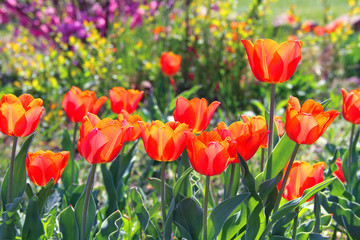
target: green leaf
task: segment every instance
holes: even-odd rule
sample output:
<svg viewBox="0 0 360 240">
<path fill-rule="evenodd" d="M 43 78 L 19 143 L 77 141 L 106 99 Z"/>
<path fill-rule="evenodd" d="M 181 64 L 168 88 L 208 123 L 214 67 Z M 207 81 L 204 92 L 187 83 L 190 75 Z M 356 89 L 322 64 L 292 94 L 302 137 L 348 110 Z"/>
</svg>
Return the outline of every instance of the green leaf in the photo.
<svg viewBox="0 0 360 240">
<path fill-rule="evenodd" d="M 286 165 L 290 158 L 292 154 L 296 144 L 294 141 L 290 140 L 286 134 L 283 135 L 283 136 L 275 147 L 272 153 L 272 161 L 267 163 L 264 171 L 266 175 L 265 179 L 270 179 L 275 178 Z M 267 174 L 267 169 L 269 168 L 271 169 L 269 177 Z"/>
<path fill-rule="evenodd" d="M 51 239 L 54 235 L 54 234 L 56 227 L 56 220 L 57 210 L 57 206 L 54 206 L 49 212 L 47 216 L 42 221 L 44 226 L 45 236 L 48 238 L 46 239 Z"/>
<path fill-rule="evenodd" d="M 171 100 L 169 105 L 169 112 L 173 112 L 175 108 L 176 104 L 177 98 L 181 96 L 187 99 L 189 98 L 197 92 L 201 87 L 201 85 L 196 85 L 191 88 L 191 89 L 184 91 Z"/>
<path fill-rule="evenodd" d="M 79 231 L 79 227 L 76 221 L 75 215 L 75 211 L 71 205 L 70 205 L 62 211 L 59 215 L 59 221 L 60 231 L 62 234 L 62 238 L 64 239 L 68 239 L 75 240 L 79 239 L 79 235 L 80 235 Z"/>
<path fill-rule="evenodd" d="M 174 211 L 173 221 L 178 228 L 180 232 L 182 237 L 188 239 L 188 240 L 193 239 L 200 239 L 200 235 L 202 231 L 202 220 L 203 210 L 193 198 L 186 198 L 179 202 Z"/>
<path fill-rule="evenodd" d="M 107 170 L 106 164 L 101 164 L 101 171 L 103 178 L 103 182 L 108 196 L 108 200 L 107 207 L 105 215 L 107 217 L 111 215 L 112 213 L 118 209 L 118 202 L 116 189 L 114 185 L 114 181 L 112 175 L 108 169 Z"/>
<path fill-rule="evenodd" d="M 251 194 L 247 193 L 242 193 L 226 200 L 222 202 L 217 206 L 212 211 L 209 216 L 208 227 L 208 231 L 207 233 L 208 239 L 216 239 L 226 221 L 231 213 Z"/>
<path fill-rule="evenodd" d="M 165 226 L 163 232 L 164 230 L 164 236 L 166 240 L 171 238 L 172 226 L 173 219 L 175 207 L 175 199 L 173 198 L 168 209 L 168 213 L 166 219 Z"/>
<path fill-rule="evenodd" d="M 297 231 L 300 233 L 301 232 L 312 232 L 315 224 L 315 219 L 310 219 L 310 220 L 304 223 L 299 226 Z M 325 214 L 327 215 L 322 215 L 321 218 L 320 222 L 321 227 L 326 227 L 330 225 L 331 224 L 332 216 L 331 214 Z"/>
<path fill-rule="evenodd" d="M 47 200 L 49 196 L 53 194 L 54 192 L 53 188 L 54 186 L 54 179 L 51 179 L 47 184 L 46 186 L 41 189 L 37 195 L 38 197 L 38 203 L 39 213 L 41 217 Z"/>
<path fill-rule="evenodd" d="M 137 188 L 133 188 L 130 193 L 131 197 L 132 203 L 134 207 L 136 215 L 140 223 L 141 227 L 145 232 L 147 228 L 150 220 L 149 214 L 144 205 L 140 194 L 136 189 Z"/>
<path fill-rule="evenodd" d="M 273 235 L 283 236 L 285 233 L 292 220 L 296 217 L 297 213 L 295 212 L 291 212 L 289 213 L 280 219 L 279 220 L 274 226 L 272 232 Z"/>
<path fill-rule="evenodd" d="M 39 214 L 38 201 L 38 197 L 34 196 L 30 201 L 27 208 L 26 212 L 26 216 L 22 232 L 22 239 L 38 239 L 45 233 L 43 224 L 42 223 L 41 218 Z"/>
<path fill-rule="evenodd" d="M 254 203 L 258 203 L 254 207 L 250 209 L 250 215 L 247 224 L 246 229 L 246 233 L 245 238 L 247 239 L 251 239 L 258 240 L 263 232 L 265 228 L 266 223 L 266 219 L 265 215 L 264 208 L 261 201 L 259 201 L 253 198 L 251 198 L 248 203 L 253 200 Z"/>
<path fill-rule="evenodd" d="M 122 224 L 122 217 L 120 211 L 116 211 L 110 215 L 105 219 L 101 225 L 100 231 L 96 234 L 95 239 L 96 240 L 114 240 L 118 239 L 120 232 L 120 228 Z"/>
<path fill-rule="evenodd" d="M 256 184 L 254 176 L 253 176 L 249 170 L 248 166 L 245 160 L 238 154 L 237 153 L 240 164 L 243 170 L 243 176 L 242 181 L 245 187 L 251 194 L 251 196 L 255 198 L 256 200 L 261 202 L 262 201 L 256 190 Z"/>
<path fill-rule="evenodd" d="M 360 133 L 359 132 L 359 128 L 358 128 L 353 139 L 353 143 L 351 159 L 351 172 L 349 176 L 348 169 L 348 158 L 349 151 L 347 150 L 343 155 L 341 158 L 342 160 L 342 167 L 345 179 L 347 184 L 351 182 L 354 178 L 355 177 L 358 166 L 359 155 L 356 149 L 356 145 L 358 141 Z"/>
<path fill-rule="evenodd" d="M 329 237 L 324 236 L 318 233 L 301 233 L 297 234 L 297 240 L 322 240 L 329 239 Z"/>
<path fill-rule="evenodd" d="M 31 143 L 36 135 L 36 131 L 27 138 L 21 147 L 20 151 L 18 153 L 15 158 L 14 169 L 13 187 L 12 194 L 12 198 L 14 199 L 20 197 L 22 197 L 24 193 L 26 185 L 26 175 L 27 177 L 26 168 L 26 161 L 27 153 Z M 3 180 L 1 190 L 1 194 L 3 206 L 6 206 L 7 202 L 8 185 L 9 171 L 7 170 Z"/>
<path fill-rule="evenodd" d="M 62 149 L 65 151 L 69 151 L 70 153 L 69 160 L 67 165 L 61 177 L 62 181 L 64 185 L 65 189 L 67 189 L 73 184 L 72 173 L 72 165 L 74 161 L 75 161 L 75 183 L 78 183 L 79 173 L 79 166 L 77 162 L 75 160 L 74 154 L 73 143 L 71 139 L 70 135 L 67 129 L 66 128 L 63 132 L 61 144 L 62 144 Z"/>
<path fill-rule="evenodd" d="M 322 182 L 304 191 L 304 192 L 301 198 L 298 198 L 288 202 L 281 206 L 277 212 L 271 217 L 273 222 L 274 220 L 275 222 L 287 214 L 291 212 L 296 208 L 300 206 L 313 196 L 313 195 L 317 193 L 332 183 L 335 179 L 335 177 L 330 179 L 329 179 Z"/>
<path fill-rule="evenodd" d="M 165 185 L 165 203 L 166 201 L 167 205 L 170 205 L 171 202 L 173 197 L 173 188 L 166 184 Z M 157 193 L 160 194 L 161 184 L 161 180 L 157 178 L 148 178 L 148 180 L 149 182 Z"/>
<path fill-rule="evenodd" d="M 95 201 L 92 194 L 90 194 L 89 204 L 86 219 L 86 234 L 84 239 L 89 239 L 90 236 L 89 236 L 96 218 L 96 206 Z M 77 224 L 79 227 L 79 229 L 81 229 L 82 221 L 85 196 L 86 191 L 84 190 L 83 194 L 80 197 L 77 202 L 75 206 L 75 215 Z"/>
<path fill-rule="evenodd" d="M 179 194 L 180 190 L 185 183 L 186 181 L 189 185 L 190 183 L 189 184 L 189 179 L 188 177 L 191 172 L 192 172 L 193 168 L 191 167 L 187 169 L 181 176 L 175 184 L 174 189 L 173 195 L 176 200 Z"/>
<path fill-rule="evenodd" d="M 277 176 L 271 179 L 266 180 L 260 184 L 259 189 L 259 194 L 262 200 L 266 200 L 264 199 L 276 188 L 278 183 L 279 183 L 282 178 L 282 172 L 280 172 Z"/>
<path fill-rule="evenodd" d="M 2 213 L 2 223 L 0 226 L 0 239 L 15 239 L 16 233 L 15 225 L 17 224 L 20 219 L 20 217 L 18 213 L 17 212 L 21 207 L 20 203 L 25 199 L 23 197 L 19 197 L 14 199 L 13 203 L 7 204 L 4 208 L 8 210 Z"/>
<path fill-rule="evenodd" d="M 247 221 L 247 207 L 245 204 L 241 204 L 240 207 L 241 210 L 234 215 L 233 215 L 227 220 L 222 229 L 221 236 L 221 240 L 234 239 L 235 235 L 236 236 L 240 237 L 245 234 L 246 227 Z"/>
<path fill-rule="evenodd" d="M 270 237 L 269 240 L 291 240 L 291 238 L 288 238 L 281 236 L 274 235 Z"/>
<path fill-rule="evenodd" d="M 225 171 L 226 183 L 226 189 L 229 189 L 230 180 L 231 170 L 232 167 L 235 167 L 234 173 L 235 171 L 233 182 L 232 191 L 231 196 L 235 196 L 238 191 L 240 184 L 240 180 L 241 176 L 240 172 L 241 172 L 240 168 L 241 168 L 240 164 L 231 164 L 231 166 L 227 168 L 226 173 Z"/>
</svg>

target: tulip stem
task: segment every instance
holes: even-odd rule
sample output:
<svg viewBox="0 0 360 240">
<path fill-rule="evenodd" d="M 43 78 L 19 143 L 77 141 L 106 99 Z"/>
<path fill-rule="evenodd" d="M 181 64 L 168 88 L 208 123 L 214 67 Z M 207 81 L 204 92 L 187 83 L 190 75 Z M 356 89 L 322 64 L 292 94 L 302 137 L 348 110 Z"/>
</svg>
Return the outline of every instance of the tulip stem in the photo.
<svg viewBox="0 0 360 240">
<path fill-rule="evenodd" d="M 209 188 L 210 180 L 210 176 L 206 176 L 205 196 L 204 198 L 203 209 L 203 240 L 207 240 L 207 218 L 208 206 Z"/>
<path fill-rule="evenodd" d="M 14 169 L 15 161 L 16 148 L 17 144 L 18 137 L 14 136 L 13 137 L 13 144 L 11 158 L 10 166 L 9 171 L 8 191 L 7 198 L 7 202 L 8 204 L 12 202 L 12 198 L 13 182 Z"/>
<path fill-rule="evenodd" d="M 121 151 L 120 152 L 120 156 L 118 168 L 117 174 L 116 185 L 117 190 L 118 188 L 119 187 L 121 182 L 121 176 L 120 178 L 122 170 L 122 165 L 125 149 L 124 151 L 126 143 L 127 142 L 125 142 L 122 147 Z"/>
<path fill-rule="evenodd" d="M 296 215 L 294 219 L 293 226 L 292 239 L 295 240 L 296 240 L 297 229 L 298 221 L 299 207 L 298 207 L 295 209 Z"/>
<path fill-rule="evenodd" d="M 96 165 L 98 164 L 92 164 L 89 176 L 88 177 L 88 178 L 85 190 L 85 196 L 83 210 L 82 218 L 81 231 L 81 240 L 86 240 L 86 224 L 89 202 L 93 186 L 95 175 L 96 169 Z"/>
<path fill-rule="evenodd" d="M 286 170 L 286 172 L 282 182 L 281 187 L 277 196 L 274 207 L 273 213 L 274 215 L 277 211 L 283 194 L 287 181 L 291 168 L 293 164 L 294 160 L 299 148 L 300 144 L 297 143 L 293 151 L 290 161 Z"/>
<path fill-rule="evenodd" d="M 261 162 L 260 171 L 263 172 L 264 170 L 264 165 L 265 153 L 265 149 L 263 148 L 261 148 Z"/>
<path fill-rule="evenodd" d="M 266 179 L 271 175 L 272 167 L 271 168 L 272 162 L 272 158 L 273 140 L 274 124 L 274 120 L 275 102 L 275 90 L 276 84 L 271 84 L 271 93 L 270 106 L 269 125 L 269 131 L 268 142 L 268 151 L 267 156 L 268 154 L 267 162 L 267 166 Z"/>
<path fill-rule="evenodd" d="M 235 164 L 231 164 L 231 171 L 230 175 L 229 188 L 227 192 L 227 196 L 226 199 L 231 197 L 232 195 L 232 191 L 234 179 L 235 171 Z"/>
<path fill-rule="evenodd" d="M 165 175 L 166 163 L 165 161 L 161 161 L 161 209 L 162 213 L 163 227 L 163 231 L 164 235 L 163 237 L 165 240 L 165 232 L 166 214 L 166 210 L 165 193 Z"/>
<path fill-rule="evenodd" d="M 314 209 L 315 219 L 315 223 L 313 232 L 316 233 L 320 233 L 320 223 L 321 225 L 320 218 L 320 200 L 318 192 L 316 195 L 315 193 L 314 204 Z"/>
<path fill-rule="evenodd" d="M 355 124 L 352 124 L 351 132 L 350 137 L 349 144 L 348 161 L 348 180 L 347 187 L 349 192 L 351 192 L 352 179 L 351 172 L 352 155 L 353 141 L 354 134 L 355 130 Z"/>
<path fill-rule="evenodd" d="M 72 183 L 74 184 L 76 182 L 75 171 L 75 163 L 76 147 L 76 137 L 78 128 L 78 124 L 76 121 L 74 124 L 73 142 L 73 157 L 71 161 L 71 169 Z"/>
</svg>

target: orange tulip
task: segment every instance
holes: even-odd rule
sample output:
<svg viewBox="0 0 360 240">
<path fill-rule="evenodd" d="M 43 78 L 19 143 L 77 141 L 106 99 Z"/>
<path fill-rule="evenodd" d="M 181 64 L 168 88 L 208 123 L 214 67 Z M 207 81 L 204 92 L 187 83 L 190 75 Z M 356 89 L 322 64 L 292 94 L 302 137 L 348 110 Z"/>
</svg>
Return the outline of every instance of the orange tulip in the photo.
<svg viewBox="0 0 360 240">
<path fill-rule="evenodd" d="M 306 189 L 310 188 L 323 181 L 325 163 L 322 162 L 312 165 L 304 161 L 294 161 L 290 171 L 289 176 L 287 180 L 283 194 L 283 197 L 289 201 L 301 197 L 303 193 Z M 278 189 L 280 189 L 283 179 L 277 185 Z M 308 200 L 311 201 L 313 197 Z M 287 169 L 287 166 L 284 168 Z M 285 170 L 284 173 L 285 176 Z"/>
<path fill-rule="evenodd" d="M 323 36 L 325 33 L 325 29 L 323 27 L 318 25 L 319 26 L 315 26 L 313 29 L 313 32 L 318 36 Z"/>
<path fill-rule="evenodd" d="M 345 179 L 344 174 L 342 168 L 342 162 L 340 158 L 339 158 L 335 161 L 335 165 L 336 164 L 338 168 L 337 170 L 333 172 L 333 175 L 339 178 L 339 180 L 343 183 L 345 183 Z"/>
<path fill-rule="evenodd" d="M 248 116 L 244 115 L 241 115 L 241 117 L 244 123 L 248 123 L 252 125 L 253 132 L 255 132 L 259 131 L 264 132 L 268 131 L 267 128 L 267 123 L 264 117 L 260 116 L 255 116 L 251 119 L 253 119 L 253 121 L 251 124 L 251 120 Z M 266 136 L 260 146 L 260 148 L 267 148 L 268 146 L 268 139 Z"/>
<path fill-rule="evenodd" d="M 296 97 L 290 96 L 289 101 L 287 105 L 286 117 L 286 121 L 285 126 L 286 132 L 289 138 L 299 144 L 307 144 L 309 145 L 315 142 L 325 131 L 328 127 L 334 120 L 338 116 L 339 112 L 335 110 L 332 110 L 324 112 L 322 105 L 318 103 L 311 99 L 306 101 L 301 107 L 299 101 Z"/>
<path fill-rule="evenodd" d="M 56 184 L 61 176 L 68 162 L 69 156 L 69 151 L 63 151 L 59 153 L 55 153 L 49 150 L 45 152 L 43 151 L 39 151 L 35 153 L 28 153 L 26 160 L 26 168 L 28 175 L 30 179 L 35 185 L 40 186 L 46 186 L 48 182 L 52 179 L 54 179 L 54 184 Z"/>
<path fill-rule="evenodd" d="M 186 145 L 186 133 L 188 130 L 188 125 L 178 122 L 169 122 L 165 124 L 163 122 L 156 120 L 158 121 L 154 121 L 149 125 L 143 122 L 139 122 L 140 127 L 141 129 L 143 142 L 145 150 L 150 157 L 151 158 L 158 161 L 167 161 L 167 162 L 176 160 L 181 154 L 184 150 Z"/>
<path fill-rule="evenodd" d="M 224 122 L 219 122 L 217 125 L 217 127 L 213 129 L 213 130 L 221 136 L 222 140 L 226 140 L 228 137 L 231 140 L 230 145 L 228 148 L 228 152 L 230 156 L 230 163 L 233 164 L 239 163 L 239 161 L 237 155 L 236 147 L 237 147 L 235 139 L 235 137 L 230 130 L 229 130 Z"/>
<path fill-rule="evenodd" d="M 127 126 L 121 126 L 121 124 L 118 120 L 114 120 L 107 118 L 100 120 L 99 117 L 92 113 L 88 113 L 84 118 L 84 120 L 80 128 L 80 138 L 77 144 L 78 149 L 80 154 L 91 164 L 104 163 L 111 162 L 119 153 L 132 128 Z"/>
<path fill-rule="evenodd" d="M 352 90 L 348 93 L 345 89 L 341 88 L 341 90 L 343 97 L 343 103 L 342 112 L 344 119 L 354 124 L 360 124 L 360 88 L 356 89 L 357 90 Z"/>
<path fill-rule="evenodd" d="M 124 88 L 120 87 L 114 87 L 109 91 L 109 95 L 111 106 L 112 111 L 117 114 L 120 114 L 123 109 L 127 111 L 130 115 L 131 114 L 136 110 L 137 106 L 143 95 L 143 91 L 134 90 L 134 89 L 125 90 Z"/>
<path fill-rule="evenodd" d="M 204 132 L 197 137 L 192 133 L 188 133 L 187 144 L 187 150 L 190 162 L 194 169 L 198 172 L 203 175 L 209 176 L 218 175 L 222 173 L 230 163 L 230 155 L 228 151 L 231 144 L 231 138 L 227 137 L 223 140 L 221 136 L 215 131 L 211 131 L 209 132 Z"/>
<path fill-rule="evenodd" d="M 175 121 L 177 121 L 188 124 L 190 129 L 195 133 L 201 132 L 205 130 L 209 124 L 214 112 L 220 104 L 220 102 L 216 101 L 213 102 L 208 106 L 206 99 L 202 98 L 203 99 L 195 98 L 190 101 L 182 97 L 178 97 L 177 100 L 175 110 L 173 114 Z"/>
<path fill-rule="evenodd" d="M 248 40 L 242 40 L 242 42 L 245 47 L 251 68 L 254 75 L 259 81 L 274 84 L 281 83 L 287 81 L 293 74 L 298 64 L 301 59 L 301 53 L 302 41 L 287 41 L 280 44 L 270 39 L 261 39 L 256 41 L 254 45 Z"/>
<path fill-rule="evenodd" d="M 0 131 L 7 135 L 11 136 L 20 137 L 25 137 L 34 132 L 38 125 L 39 124 L 41 115 L 44 109 L 43 102 L 40 98 L 34 99 L 31 95 L 27 94 L 23 94 L 18 98 L 14 95 L 10 94 L 6 94 L 1 97 L 0 103 Z"/>
<path fill-rule="evenodd" d="M 139 115 L 130 115 L 126 110 L 122 110 L 120 114 L 118 116 L 118 120 L 121 124 L 123 126 L 131 126 L 133 127 L 129 133 L 127 138 L 126 141 L 128 142 L 133 141 L 137 139 L 141 136 L 141 130 L 138 122 L 143 120 L 142 119 Z M 149 124 L 151 123 L 147 123 L 145 124 Z"/>
<path fill-rule="evenodd" d="M 175 75 L 179 70 L 181 66 L 181 56 L 173 53 L 174 52 L 163 52 L 161 56 L 160 62 L 161 66 L 161 70 L 164 75 L 171 77 Z"/>
<path fill-rule="evenodd" d="M 280 137 L 284 134 L 285 130 L 284 129 L 284 123 L 283 125 L 282 117 L 280 116 L 274 116 L 274 120 L 276 128 L 277 128 L 278 136 Z"/>
<path fill-rule="evenodd" d="M 96 97 L 96 92 L 88 90 L 82 91 L 77 87 L 73 86 L 65 95 L 62 102 L 62 106 L 70 121 L 75 122 L 82 122 L 85 115 L 89 112 L 95 114 L 97 114 L 101 107 L 106 101 L 107 97 L 103 96 L 98 99 Z"/>
</svg>

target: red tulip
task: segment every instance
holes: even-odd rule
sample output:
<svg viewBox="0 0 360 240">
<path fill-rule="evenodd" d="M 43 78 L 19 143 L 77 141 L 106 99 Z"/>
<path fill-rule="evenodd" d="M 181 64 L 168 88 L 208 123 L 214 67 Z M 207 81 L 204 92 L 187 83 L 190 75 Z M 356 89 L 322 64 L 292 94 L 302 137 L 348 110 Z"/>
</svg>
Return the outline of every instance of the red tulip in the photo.
<svg viewBox="0 0 360 240">
<path fill-rule="evenodd" d="M 280 116 L 274 116 L 274 120 L 276 128 L 277 128 L 278 136 L 280 137 L 284 134 L 285 130 L 284 129 L 284 123 L 283 125 L 282 117 Z"/>
<path fill-rule="evenodd" d="M 294 162 L 290 171 L 283 194 L 283 197 L 289 201 L 301 197 L 303 193 L 306 189 L 310 188 L 323 181 L 325 163 L 322 162 L 311 165 L 304 161 L 294 161 Z M 278 189 L 280 189 L 283 179 L 277 185 Z M 313 197 L 308 200 L 311 201 Z M 284 168 L 287 169 L 287 166 Z M 285 170 L 284 173 L 285 176 Z"/>
<path fill-rule="evenodd" d="M 245 115 L 241 115 L 241 117 L 244 123 L 247 123 L 251 125 L 252 127 L 253 132 L 257 132 L 259 131 L 264 132 L 268 131 L 267 128 L 267 123 L 264 117 L 260 116 L 255 116 L 250 119 L 249 117 Z M 260 148 L 267 148 L 268 146 L 268 139 L 266 136 L 260 146 Z"/>
<path fill-rule="evenodd" d="M 84 121 L 80 127 L 80 138 L 77 144 L 78 149 L 80 154 L 91 164 L 104 163 L 111 162 L 119 153 L 132 128 L 127 126 L 121 126 L 121 124 L 118 120 L 114 120 L 107 118 L 100 120 L 99 117 L 91 113 L 89 113 L 84 117 Z"/>
<path fill-rule="evenodd" d="M 281 83 L 287 81 L 292 76 L 295 71 L 298 64 L 301 59 L 301 53 L 302 41 L 287 41 L 280 44 L 270 39 L 261 39 L 256 41 L 254 45 L 248 40 L 242 40 L 242 42 L 245 47 L 251 68 L 253 73 L 257 80 L 273 84 Z"/>
<path fill-rule="evenodd" d="M 117 114 L 120 114 L 123 109 L 127 111 L 130 115 L 131 114 L 136 110 L 137 106 L 143 95 L 143 91 L 134 90 L 134 89 L 125 90 L 124 88 L 120 87 L 114 87 L 109 91 L 109 95 L 111 106 L 112 111 Z"/>
<path fill-rule="evenodd" d="M 122 110 L 120 114 L 118 115 L 118 119 L 122 126 L 131 126 L 133 127 L 129 133 L 127 138 L 126 141 L 128 142 L 133 141 L 137 139 L 141 136 L 141 129 L 138 123 L 138 122 L 143 120 L 142 119 L 139 115 L 130 115 L 126 110 Z"/>
<path fill-rule="evenodd" d="M 150 157 L 151 158 L 158 161 L 167 161 L 167 162 L 176 160 L 181 154 L 184 150 L 186 145 L 186 133 L 188 129 L 187 125 L 179 122 L 169 122 L 165 124 L 158 120 L 153 122 L 149 125 L 143 122 L 139 122 L 140 127 L 142 132 L 142 137 L 145 150 Z"/>
<path fill-rule="evenodd" d="M 96 92 L 88 90 L 82 91 L 77 87 L 73 86 L 65 95 L 62 102 L 62 106 L 70 121 L 75 122 L 82 122 L 85 115 L 89 112 L 95 114 L 97 114 L 101 107 L 106 101 L 107 97 L 103 96 L 98 99 L 96 97 Z"/>
<path fill-rule="evenodd" d="M 338 158 L 335 162 L 338 168 L 337 170 L 333 172 L 333 175 L 339 178 L 339 180 L 343 183 L 345 183 L 345 179 L 344 174 L 342 168 L 342 162 L 340 158 Z"/>
<path fill-rule="evenodd" d="M 328 127 L 334 120 L 338 116 L 339 112 L 335 110 L 332 110 L 324 112 L 322 105 L 318 103 L 311 99 L 306 101 L 301 107 L 299 101 L 296 97 L 290 96 L 289 101 L 287 106 L 286 117 L 286 121 L 285 126 L 286 132 L 289 138 L 299 144 L 307 144 L 309 145 L 315 142 L 325 131 Z"/>
<path fill-rule="evenodd" d="M 341 90 L 343 97 L 343 103 L 342 112 L 344 119 L 354 124 L 360 124 L 360 88 L 356 89 L 357 90 L 352 90 L 348 93 L 345 89 L 341 88 Z"/>
<path fill-rule="evenodd" d="M 20 137 L 25 137 L 34 132 L 38 125 L 39 124 L 41 115 L 44 109 L 43 102 L 40 98 L 34 99 L 31 95 L 27 94 L 23 94 L 18 98 L 14 95 L 10 94 L 6 94 L 1 97 L 0 103 L 0 131 L 7 135 L 11 136 Z"/>
<path fill-rule="evenodd" d="M 189 128 L 195 133 L 201 132 L 205 130 L 209 124 L 214 112 L 220 104 L 220 102 L 214 101 L 208 106 L 206 99 L 202 98 L 203 99 L 195 98 L 190 101 L 182 97 L 178 97 L 177 100 L 175 110 L 173 114 L 175 121 L 177 121 L 188 124 Z"/>
<path fill-rule="evenodd" d="M 161 66 L 161 70 L 164 75 L 171 77 L 175 75 L 179 70 L 181 65 L 181 56 L 173 53 L 174 52 L 163 52 L 161 56 L 160 62 Z"/>
<path fill-rule="evenodd" d="M 54 179 L 54 184 L 56 184 L 61 176 L 68 162 L 69 156 L 69 151 L 63 151 L 59 153 L 55 153 L 51 151 L 39 151 L 35 153 L 28 153 L 26 160 L 26 168 L 28 175 L 30 179 L 35 185 L 40 186 L 46 186 L 48 182 L 52 179 Z"/>
<path fill-rule="evenodd" d="M 230 163 L 230 155 L 228 151 L 229 147 L 231 143 L 231 138 L 227 137 L 223 140 L 221 136 L 215 131 L 208 132 L 204 132 L 197 137 L 192 133 L 188 133 L 187 146 L 187 150 L 190 162 L 194 169 L 198 172 L 203 175 L 209 176 L 218 175 L 222 173 Z"/>
</svg>

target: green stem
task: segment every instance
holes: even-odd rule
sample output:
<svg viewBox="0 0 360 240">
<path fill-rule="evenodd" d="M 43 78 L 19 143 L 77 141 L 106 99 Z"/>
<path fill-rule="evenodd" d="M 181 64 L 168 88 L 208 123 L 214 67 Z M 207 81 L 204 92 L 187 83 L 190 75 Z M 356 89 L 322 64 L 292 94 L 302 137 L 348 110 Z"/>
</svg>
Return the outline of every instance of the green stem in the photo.
<svg viewBox="0 0 360 240">
<path fill-rule="evenodd" d="M 268 145 L 268 154 L 267 152 L 268 157 L 267 162 L 267 166 L 266 179 L 268 179 L 271 174 L 272 169 L 271 164 L 272 166 L 272 156 L 273 142 L 274 126 L 274 122 L 275 102 L 275 90 L 276 84 L 271 84 L 271 94 L 270 107 L 269 124 L 269 128 Z"/>
<path fill-rule="evenodd" d="M 261 148 L 261 162 L 260 171 L 263 172 L 264 171 L 264 167 L 265 153 L 265 149 L 263 148 Z"/>
<path fill-rule="evenodd" d="M 320 198 L 318 192 L 316 195 L 315 193 L 314 204 L 314 208 L 315 220 L 315 224 L 313 232 L 316 233 L 320 233 L 320 223 L 321 225 L 320 219 L 321 221 L 320 216 Z"/>
<path fill-rule="evenodd" d="M 89 202 L 93 186 L 95 176 L 96 168 L 96 164 L 92 164 L 89 176 L 88 177 L 88 178 L 85 190 L 85 195 L 83 211 L 82 217 L 81 232 L 81 240 L 86 240 L 86 224 Z"/>
<path fill-rule="evenodd" d="M 235 171 L 235 164 L 231 164 L 231 170 L 230 177 L 229 188 L 227 192 L 227 197 L 225 198 L 230 198 L 232 195 L 232 191 L 234 179 Z"/>
<path fill-rule="evenodd" d="M 353 140 L 355 129 L 355 124 L 352 124 L 351 132 L 350 137 L 349 144 L 348 161 L 348 180 L 349 182 L 347 184 L 348 191 L 351 192 L 352 179 L 351 172 L 352 153 L 353 144 Z"/>
<path fill-rule="evenodd" d="M 15 161 L 16 149 L 18 137 L 14 136 L 13 137 L 13 144 L 11 158 L 10 166 L 9 171 L 8 191 L 7 198 L 7 202 L 8 204 L 12 202 L 12 198 L 13 182 L 14 169 Z"/>
<path fill-rule="evenodd" d="M 120 156 L 119 163 L 117 171 L 116 187 L 118 190 L 121 180 L 120 175 L 121 177 L 122 166 L 123 158 L 125 150 L 124 151 L 126 143 L 127 142 L 125 142 L 120 152 Z"/>
<path fill-rule="evenodd" d="M 296 236 L 297 232 L 298 220 L 299 208 L 298 206 L 295 210 L 296 214 L 296 216 L 295 216 L 293 225 L 292 238 L 294 240 L 296 240 Z"/>
<path fill-rule="evenodd" d="M 206 240 L 207 240 L 207 218 L 208 206 L 209 188 L 210 180 L 210 176 L 206 176 L 206 181 L 205 194 L 203 206 L 203 238 L 201 239 Z"/>
<path fill-rule="evenodd" d="M 286 170 L 285 176 L 284 176 L 281 187 L 275 202 L 273 213 L 274 214 L 277 212 L 282 196 L 285 188 L 290 171 L 294 161 L 296 155 L 299 148 L 300 144 L 297 143 L 293 151 L 290 161 Z"/>
<path fill-rule="evenodd" d="M 76 143 L 76 137 L 78 128 L 78 124 L 76 121 L 74 124 L 73 142 L 73 157 L 71 163 L 71 169 L 72 183 L 74 184 L 76 182 L 75 169 L 75 162 L 76 148 L 77 144 Z"/>
<path fill-rule="evenodd" d="M 163 161 L 161 163 L 161 209 L 162 213 L 163 227 L 163 232 L 164 234 L 163 239 L 165 239 L 165 232 L 166 214 L 166 210 L 165 193 L 165 173 L 166 163 L 167 162 Z"/>
</svg>

